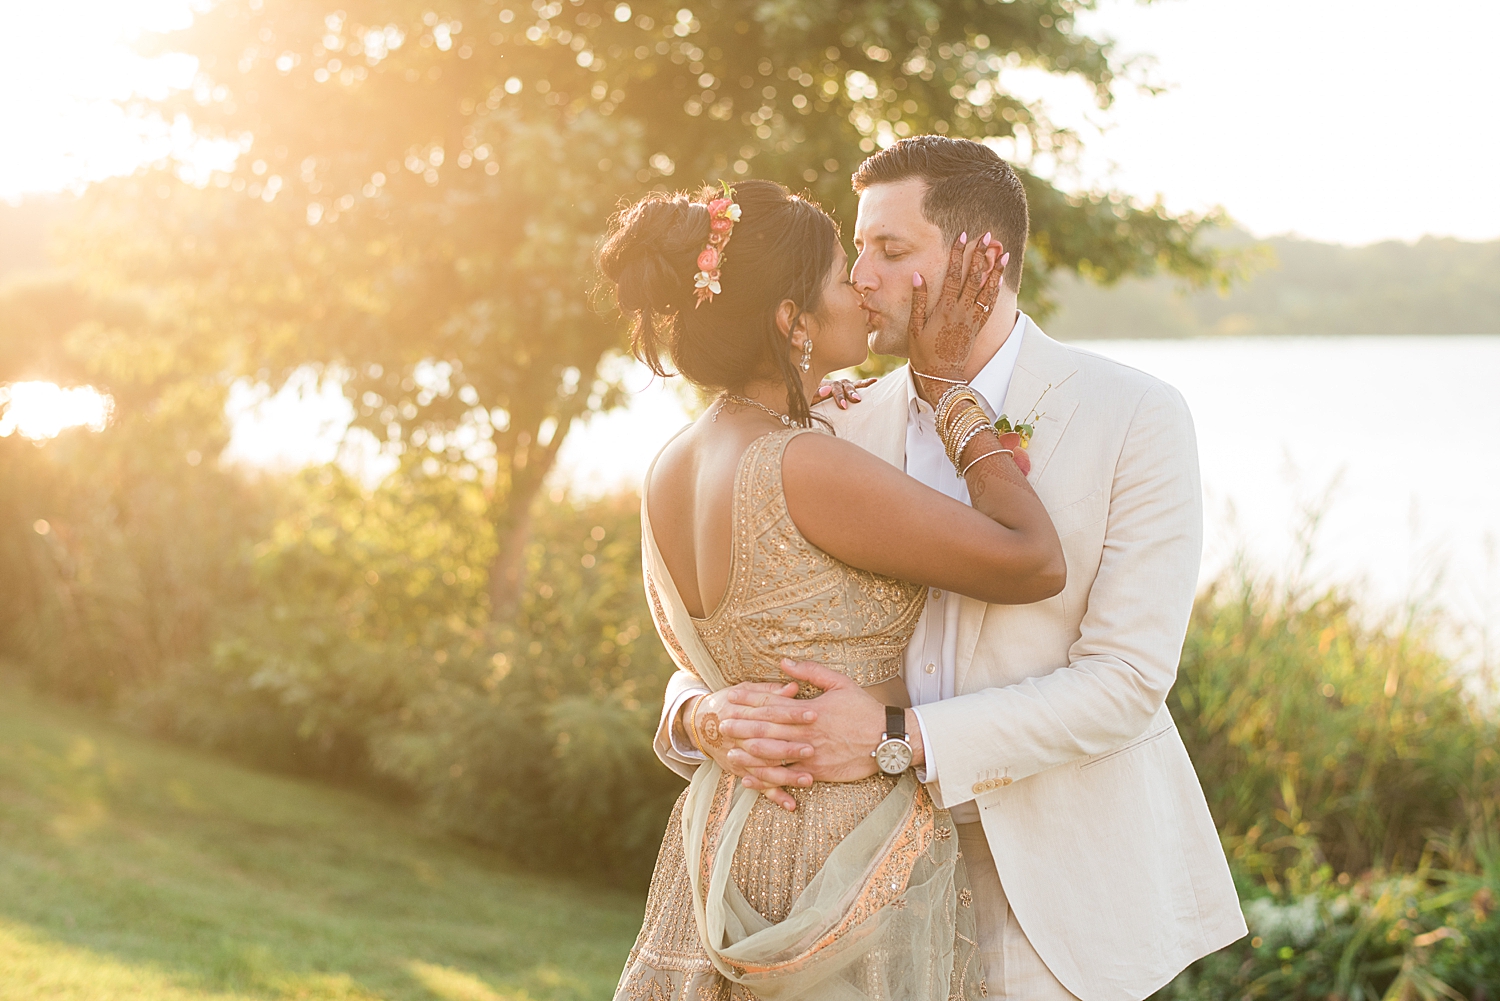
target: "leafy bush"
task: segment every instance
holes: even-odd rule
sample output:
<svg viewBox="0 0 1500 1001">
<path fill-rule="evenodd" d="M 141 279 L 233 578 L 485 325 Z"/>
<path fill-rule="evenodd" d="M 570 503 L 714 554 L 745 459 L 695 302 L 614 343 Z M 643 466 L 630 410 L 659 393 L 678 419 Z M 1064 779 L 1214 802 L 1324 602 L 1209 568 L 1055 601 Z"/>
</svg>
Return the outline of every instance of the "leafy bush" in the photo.
<svg viewBox="0 0 1500 1001">
<path fill-rule="evenodd" d="M 1243 904 L 1251 935 L 1199 961 L 1154 996 L 1155 1001 L 1246 1001 L 1263 998 L 1281 1001 L 1367 1001 L 1452 998 L 1476 1001 L 1491 997 L 1500 979 L 1500 867 L 1490 864 L 1472 872 L 1440 872 L 1421 867 L 1415 873 L 1333 877 L 1327 866 L 1309 870 L 1304 865 L 1281 894 L 1268 894 L 1263 886 L 1247 885 Z"/>
<path fill-rule="evenodd" d="M 158 409 L 147 419 L 128 419 L 105 436 L 75 430 L 41 446 L 14 436 L 0 439 L 0 654 L 22 663 L 38 686 L 70 698 L 109 708 L 122 693 L 151 685 L 166 671 L 198 662 L 221 628 L 223 612 L 251 598 L 252 585 L 243 556 L 268 527 L 273 512 L 266 489 L 204 461 L 219 433 L 211 419 L 188 430 Z"/>
<path fill-rule="evenodd" d="M 485 569 L 491 565 L 495 543 L 479 485 L 425 472 L 413 463 L 370 491 L 333 467 L 309 471 L 285 484 L 279 516 L 249 555 L 255 595 L 232 613 L 201 660 L 168 672 L 122 699 L 121 713 L 148 729 L 286 769 L 391 786 L 416 796 L 441 825 L 535 863 L 611 872 L 628 881 L 648 874 L 679 780 L 657 763 L 650 744 L 659 695 L 671 668 L 650 624 L 640 583 L 638 507 L 632 496 L 578 504 L 558 495 L 539 508 L 526 557 L 529 585 L 515 620 L 498 626 L 489 621 Z"/>
<path fill-rule="evenodd" d="M 1308 853 L 1341 874 L 1415 867 L 1434 832 L 1463 832 L 1486 803 L 1500 800 L 1500 757 L 1496 753 L 1497 724 L 1420 625 L 1385 630 L 1362 625 L 1352 601 L 1334 592 L 1305 600 L 1247 581 L 1210 588 L 1196 603 L 1170 705 L 1205 788 L 1213 814 L 1234 859 L 1274 889 L 1281 870 Z"/>
<path fill-rule="evenodd" d="M 486 614 L 481 568 L 487 566 L 494 546 L 485 525 L 483 493 L 474 484 L 404 469 L 370 492 L 335 466 L 307 471 L 280 485 L 277 516 L 247 554 L 253 592 L 224 614 L 221 629 L 198 660 L 166 673 L 154 685 L 131 692 L 121 712 L 150 729 L 282 768 L 346 778 L 372 778 L 368 736 L 460 665 L 483 655 Z"/>
<path fill-rule="evenodd" d="M 628 495 L 580 505 L 554 502 L 539 513 L 527 560 L 529 586 L 516 621 L 497 631 L 497 650 L 485 664 L 468 663 L 468 672 L 426 690 L 377 740 L 375 758 L 380 767 L 421 791 L 433 815 L 456 830 L 540 864 L 606 872 L 628 882 L 649 876 L 671 804 L 683 783 L 656 760 L 651 745 L 661 692 L 672 667 L 652 627 L 641 586 L 638 502 Z"/>
</svg>

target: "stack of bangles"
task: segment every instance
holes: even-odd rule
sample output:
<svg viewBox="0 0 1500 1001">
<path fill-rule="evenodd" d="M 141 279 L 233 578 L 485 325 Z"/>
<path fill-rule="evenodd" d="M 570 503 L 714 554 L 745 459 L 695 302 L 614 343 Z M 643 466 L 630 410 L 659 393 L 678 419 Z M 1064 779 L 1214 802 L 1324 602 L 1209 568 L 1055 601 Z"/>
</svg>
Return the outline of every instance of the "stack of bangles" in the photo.
<svg viewBox="0 0 1500 1001">
<path fill-rule="evenodd" d="M 980 405 L 978 397 L 968 385 L 954 382 L 939 400 L 935 408 L 935 424 L 948 456 L 962 478 L 981 460 L 1000 454 L 1013 454 L 1012 450 L 998 447 L 987 451 L 964 464 L 962 457 L 967 446 L 977 437 L 986 432 L 994 433 L 989 417 Z"/>
</svg>

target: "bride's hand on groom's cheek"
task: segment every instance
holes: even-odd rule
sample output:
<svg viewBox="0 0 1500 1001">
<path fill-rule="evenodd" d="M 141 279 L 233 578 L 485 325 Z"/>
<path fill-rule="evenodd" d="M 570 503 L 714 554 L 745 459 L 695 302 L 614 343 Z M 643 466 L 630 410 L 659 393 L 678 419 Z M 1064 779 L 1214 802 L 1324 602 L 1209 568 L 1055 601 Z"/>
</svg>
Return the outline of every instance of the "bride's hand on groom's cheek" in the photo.
<svg viewBox="0 0 1500 1001">
<path fill-rule="evenodd" d="M 969 357 L 980 331 L 986 326 L 998 296 L 1008 256 L 988 232 L 971 246 L 965 233 L 953 242 L 945 275 L 935 303 L 929 311 L 929 287 L 919 272 L 914 272 L 908 329 L 909 362 L 914 373 L 931 377 L 916 380 L 917 390 L 930 403 L 934 403 L 956 381 L 962 381 Z"/>
</svg>

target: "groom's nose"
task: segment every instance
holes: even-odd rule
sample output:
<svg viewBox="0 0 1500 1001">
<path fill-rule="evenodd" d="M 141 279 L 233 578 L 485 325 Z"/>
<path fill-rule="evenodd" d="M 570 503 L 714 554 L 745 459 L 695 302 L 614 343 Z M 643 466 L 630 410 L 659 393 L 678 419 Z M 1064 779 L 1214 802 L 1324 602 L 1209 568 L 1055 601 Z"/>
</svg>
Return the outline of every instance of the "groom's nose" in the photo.
<svg viewBox="0 0 1500 1001">
<path fill-rule="evenodd" d="M 875 269 L 866 263 L 862 253 L 856 260 L 851 272 L 851 280 L 856 290 L 863 295 L 875 290 L 878 286 L 878 280 L 875 274 Z"/>
</svg>

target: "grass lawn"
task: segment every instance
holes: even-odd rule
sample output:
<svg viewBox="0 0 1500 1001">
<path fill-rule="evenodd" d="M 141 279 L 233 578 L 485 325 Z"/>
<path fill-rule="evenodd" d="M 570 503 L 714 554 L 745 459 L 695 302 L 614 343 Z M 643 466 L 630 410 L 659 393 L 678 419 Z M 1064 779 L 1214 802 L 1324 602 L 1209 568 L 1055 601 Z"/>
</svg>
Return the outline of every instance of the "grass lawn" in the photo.
<svg viewBox="0 0 1500 1001">
<path fill-rule="evenodd" d="M 391 806 L 344 791 L 255 772 L 166 744 L 141 739 L 73 710 L 29 695 L 0 677 L 0 999 L 188 1001 L 192 999 L 262 998 L 493 1001 L 600 999 L 609 997 L 643 911 L 641 897 L 513 871 L 497 857 L 433 833 Z"/>
</svg>

